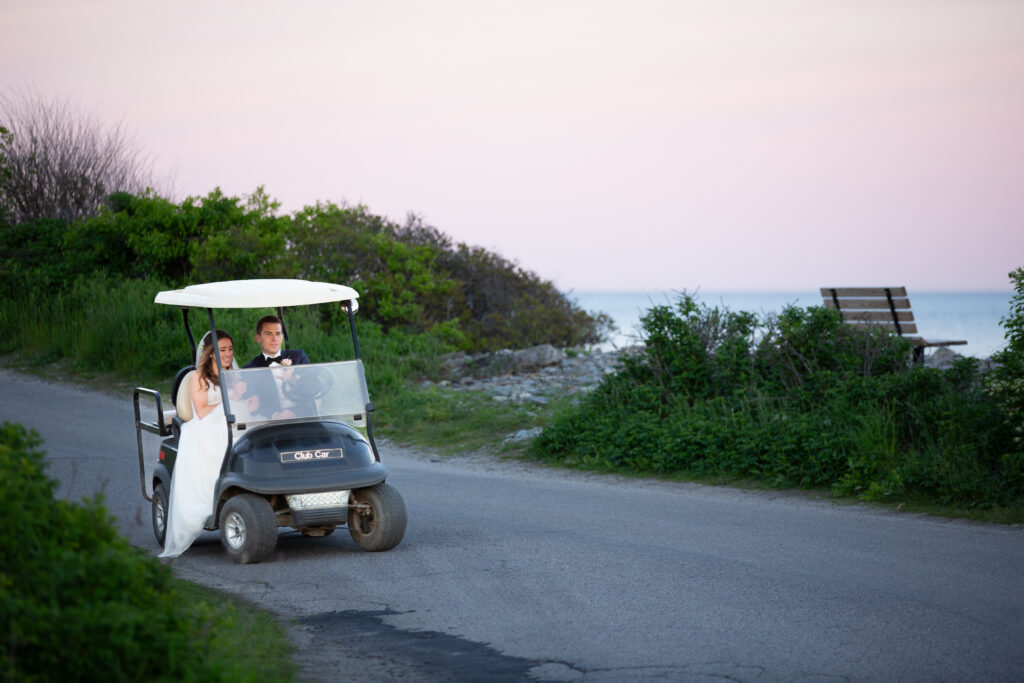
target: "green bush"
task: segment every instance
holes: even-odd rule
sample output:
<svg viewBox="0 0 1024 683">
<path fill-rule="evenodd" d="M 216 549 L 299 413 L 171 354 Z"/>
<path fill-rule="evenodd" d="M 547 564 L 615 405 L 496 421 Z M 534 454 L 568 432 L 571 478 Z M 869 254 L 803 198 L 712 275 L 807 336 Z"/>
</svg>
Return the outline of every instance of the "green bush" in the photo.
<svg viewBox="0 0 1024 683">
<path fill-rule="evenodd" d="M 1024 497 L 1024 475 L 1004 453 L 1012 433 L 1000 419 L 1000 406 L 984 391 L 975 359 L 963 359 L 950 371 L 911 366 L 911 345 L 887 333 L 855 331 L 825 308 L 788 309 L 759 321 L 753 314 L 706 307 L 685 293 L 674 306 L 656 306 L 641 317 L 643 351 L 627 357 L 598 389 L 558 417 L 534 442 L 531 452 L 539 458 L 587 468 L 644 473 L 682 473 L 695 476 L 755 478 L 777 486 L 827 487 L 839 494 L 874 500 L 928 499 L 946 505 L 987 507 L 1009 504 Z"/>
<path fill-rule="evenodd" d="M 168 569 L 120 537 L 99 496 L 78 504 L 53 499 L 56 483 L 46 475 L 39 438 L 19 425 L 6 423 L 0 426 L 0 535 L 0 674 L 9 681 L 77 680 L 141 681 L 146 680 L 253 680 L 258 673 L 255 661 L 220 657 L 212 634 L 232 617 L 204 603 L 184 604 Z"/>
<path fill-rule="evenodd" d="M 554 285 L 497 254 L 482 248 L 454 242 L 446 235 L 432 226 L 425 225 L 418 217 L 412 215 L 404 226 L 393 228 L 394 237 L 404 243 L 431 248 L 436 254 L 436 266 L 457 284 L 450 290 L 443 306 L 457 319 L 466 336 L 463 351 L 478 351 L 512 347 L 523 348 L 544 343 L 565 347 L 579 346 L 601 341 L 611 328 L 611 320 L 607 315 L 586 313 L 556 289 Z"/>
<path fill-rule="evenodd" d="M 179 205 L 151 193 L 137 196 L 124 193 L 113 194 L 110 205 L 95 217 L 71 223 L 63 247 L 73 275 L 89 275 L 100 270 L 124 278 L 150 277 L 177 284 L 190 280 L 231 279 L 254 277 L 273 269 L 275 261 L 285 249 L 284 229 L 287 223 L 274 216 L 277 206 L 260 188 L 246 200 L 225 196 L 218 188 L 203 198 L 188 198 Z"/>
<path fill-rule="evenodd" d="M 345 282 L 361 293 L 360 314 L 380 323 L 386 329 L 397 328 L 409 331 L 422 331 L 452 318 L 454 313 L 445 298 L 458 284 L 436 268 L 437 252 L 429 247 L 401 242 L 394 238 L 394 226 L 380 217 L 372 215 L 363 207 L 340 207 L 334 204 L 318 204 L 295 213 L 289 234 L 292 246 L 287 256 L 285 270 L 305 279 Z"/>
<path fill-rule="evenodd" d="M 64 254 L 63 241 L 68 228 L 68 222 L 55 219 L 40 219 L 35 221 L 11 226 L 0 226 L 0 297 L 23 297 L 29 293 L 42 291 L 51 292 L 70 277 L 70 271 Z"/>
<path fill-rule="evenodd" d="M 1005 330 L 1007 343 L 1005 348 L 993 355 L 992 360 L 998 365 L 986 378 L 986 391 L 1000 406 L 1004 424 L 1014 431 L 1014 443 L 1011 451 L 1006 454 L 1007 460 L 1016 463 L 1016 468 L 1024 470 L 1024 268 L 1019 268 L 1008 274 L 1014 285 L 1014 293 L 1011 299 L 1009 313 L 1002 319 L 1001 323 Z"/>
<path fill-rule="evenodd" d="M 162 282 L 174 287 L 208 281 L 268 277 L 291 277 L 347 283 L 361 293 L 362 318 L 407 335 L 435 331 L 466 351 L 522 348 L 546 342 L 566 346 L 600 342 L 610 323 L 604 315 L 592 316 L 580 309 L 550 283 L 488 251 L 454 243 L 443 234 L 414 220 L 401 227 L 362 208 L 317 203 L 290 216 L 276 216 L 277 205 L 260 189 L 247 198 L 229 197 L 217 190 L 202 198 L 189 198 L 177 205 L 152 193 L 137 195 L 116 192 L 94 217 L 70 222 L 45 219 L 20 225 L 0 225 L 0 294 L 4 299 L 62 295 L 82 280 L 106 276 L 115 282 L 141 280 Z"/>
</svg>

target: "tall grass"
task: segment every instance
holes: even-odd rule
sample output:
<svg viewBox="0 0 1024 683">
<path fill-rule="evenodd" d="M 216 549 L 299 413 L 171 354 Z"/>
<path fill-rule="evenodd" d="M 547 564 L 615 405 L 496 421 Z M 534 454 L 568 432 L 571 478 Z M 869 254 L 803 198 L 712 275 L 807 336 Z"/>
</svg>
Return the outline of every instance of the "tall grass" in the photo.
<svg viewBox="0 0 1024 683">
<path fill-rule="evenodd" d="M 114 372 L 150 378 L 171 372 L 174 363 L 173 310 L 153 305 L 153 298 L 160 285 L 152 281 L 127 282 L 99 276 L 92 279 L 80 279 L 64 291 L 53 293 L 41 291 L 19 298 L 6 299 L 0 303 L 0 322 L 8 333 L 0 352 L 21 351 L 34 363 L 45 363 L 60 359 L 70 359 L 73 368 L 85 372 Z"/>
<path fill-rule="evenodd" d="M 41 293 L 0 301 L 0 324 L 8 334 L 0 344 L 0 353 L 20 351 L 30 364 L 44 364 L 59 360 L 65 360 L 73 370 L 87 375 L 110 373 L 136 383 L 160 383 L 191 362 L 191 351 L 180 308 L 154 304 L 155 294 L 170 287 L 156 280 L 122 280 L 100 276 L 76 281 L 66 291 L 53 294 Z M 386 334 L 378 323 L 357 317 L 356 326 L 372 398 L 388 401 L 387 397 L 405 391 L 408 377 L 436 374 L 441 355 L 454 349 L 442 329 L 436 334 L 414 334 L 391 328 Z M 290 308 L 283 310 L 291 348 L 303 348 L 314 362 L 353 358 L 354 352 L 347 316 L 342 315 L 337 304 Z M 215 324 L 233 337 L 236 358 L 241 366 L 260 352 L 255 340 L 255 324 L 261 316 L 277 312 L 270 309 L 219 309 L 214 311 Z M 189 314 L 189 324 L 197 342 L 209 327 L 207 311 L 192 309 Z"/>
</svg>

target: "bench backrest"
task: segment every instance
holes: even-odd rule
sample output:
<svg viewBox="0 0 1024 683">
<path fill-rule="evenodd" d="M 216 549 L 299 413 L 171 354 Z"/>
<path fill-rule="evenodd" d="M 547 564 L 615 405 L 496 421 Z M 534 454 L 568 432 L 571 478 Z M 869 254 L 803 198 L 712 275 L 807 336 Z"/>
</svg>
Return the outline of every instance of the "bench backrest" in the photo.
<svg viewBox="0 0 1024 683">
<path fill-rule="evenodd" d="M 826 308 L 839 311 L 843 321 L 854 325 L 875 326 L 894 332 L 901 336 L 905 334 L 917 334 L 917 328 L 905 287 L 880 287 L 876 288 L 820 288 L 821 294 Z"/>
</svg>

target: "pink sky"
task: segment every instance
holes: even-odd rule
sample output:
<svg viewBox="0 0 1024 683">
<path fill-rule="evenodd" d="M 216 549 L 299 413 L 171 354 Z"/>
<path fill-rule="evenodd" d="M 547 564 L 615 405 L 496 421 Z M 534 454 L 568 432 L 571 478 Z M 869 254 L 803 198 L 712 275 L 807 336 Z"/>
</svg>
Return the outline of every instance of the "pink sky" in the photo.
<svg viewBox="0 0 1024 683">
<path fill-rule="evenodd" d="M 565 289 L 810 290 L 829 285 L 906 285 L 914 290 L 1009 289 L 1007 272 L 1024 264 L 1024 5 L 1020 0 L 679 1 L 353 2 L 338 0 L 146 3 L 117 0 L 0 0 L 0 88 L 29 84 L 48 94 L 72 98 L 107 121 L 123 121 L 174 184 L 178 199 L 220 187 L 229 194 L 248 194 L 261 185 L 289 211 L 320 201 L 359 203 L 399 221 L 413 211 L 457 240 L 491 248 Z"/>
</svg>

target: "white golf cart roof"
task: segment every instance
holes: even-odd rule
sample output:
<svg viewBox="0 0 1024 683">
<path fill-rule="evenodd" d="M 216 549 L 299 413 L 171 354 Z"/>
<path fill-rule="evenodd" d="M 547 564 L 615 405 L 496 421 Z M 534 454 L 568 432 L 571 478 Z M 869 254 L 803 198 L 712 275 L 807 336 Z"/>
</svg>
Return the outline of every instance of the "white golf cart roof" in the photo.
<svg viewBox="0 0 1024 683">
<path fill-rule="evenodd" d="M 252 279 L 208 283 L 188 286 L 183 289 L 163 291 L 156 295 L 155 303 L 184 307 L 207 308 L 270 308 L 305 305 L 358 299 L 359 293 L 350 287 L 336 284 L 293 279 Z"/>
</svg>

